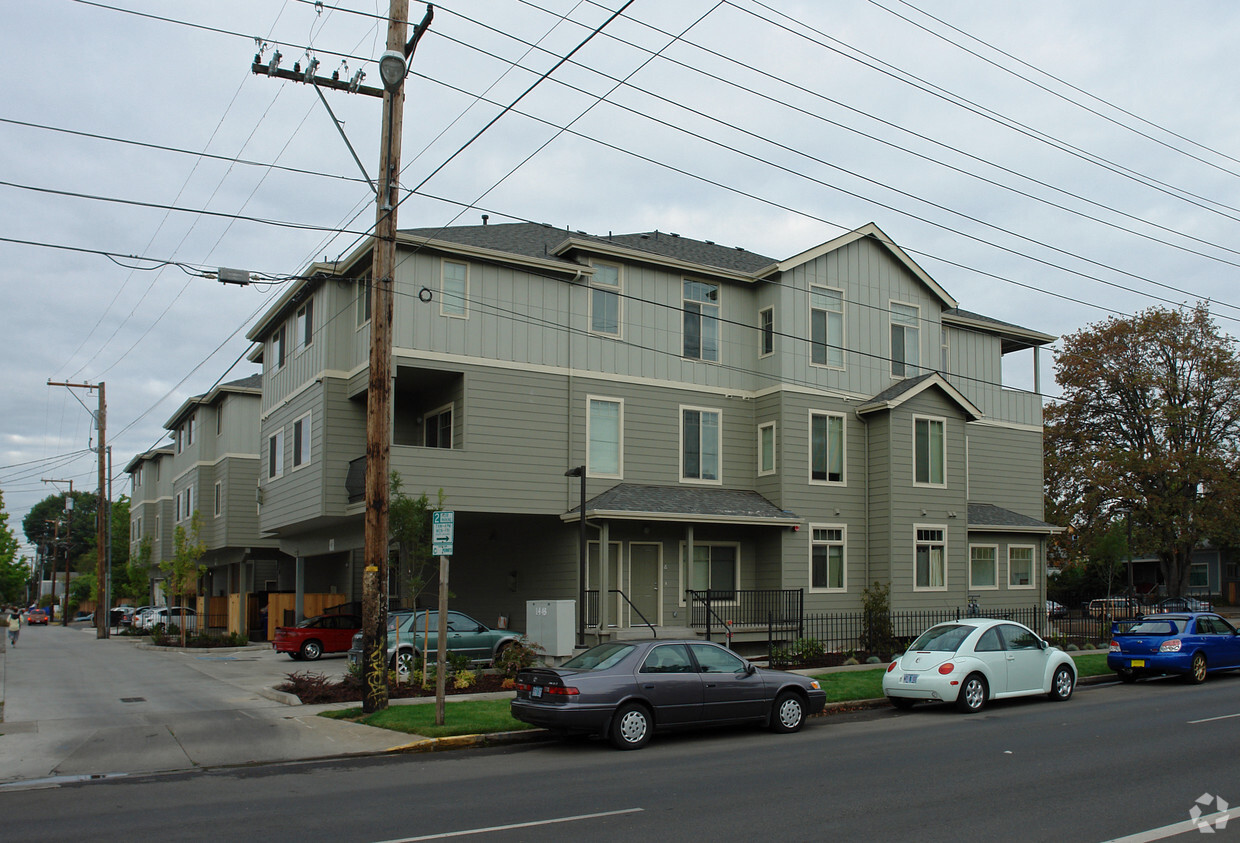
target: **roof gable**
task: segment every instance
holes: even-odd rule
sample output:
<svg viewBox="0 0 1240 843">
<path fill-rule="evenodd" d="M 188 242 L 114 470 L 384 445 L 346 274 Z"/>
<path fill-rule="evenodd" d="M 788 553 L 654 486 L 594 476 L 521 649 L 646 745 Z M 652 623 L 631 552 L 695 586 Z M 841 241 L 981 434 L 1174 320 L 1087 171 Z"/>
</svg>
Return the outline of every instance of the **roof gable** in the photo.
<svg viewBox="0 0 1240 843">
<path fill-rule="evenodd" d="M 889 411 L 931 388 L 937 387 L 954 403 L 958 406 L 969 421 L 976 421 L 983 417 L 982 411 L 937 372 L 930 372 L 917 377 L 903 380 L 884 390 L 859 406 L 856 411 L 857 415 L 861 416 L 880 411 Z"/>
</svg>

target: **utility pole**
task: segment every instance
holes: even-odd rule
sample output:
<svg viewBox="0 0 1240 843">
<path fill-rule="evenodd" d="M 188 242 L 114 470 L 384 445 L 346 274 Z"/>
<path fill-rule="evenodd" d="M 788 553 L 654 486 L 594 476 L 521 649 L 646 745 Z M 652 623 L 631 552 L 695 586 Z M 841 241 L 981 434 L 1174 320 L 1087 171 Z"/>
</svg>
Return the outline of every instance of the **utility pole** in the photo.
<svg viewBox="0 0 1240 843">
<path fill-rule="evenodd" d="M 69 492 L 65 500 L 65 509 L 68 514 L 66 537 L 64 545 L 65 573 L 65 580 L 62 601 L 62 626 L 67 625 L 67 618 L 70 550 L 72 519 L 74 506 L 73 487 L 73 480 L 60 480 L 43 478 L 41 482 L 50 483 L 69 483 Z M 56 570 L 55 557 L 53 554 L 52 596 L 54 606 L 56 585 L 55 574 Z M 55 532 L 58 542 L 58 530 L 59 524 L 58 520 L 55 524 Z"/>
<path fill-rule="evenodd" d="M 318 61 L 312 58 L 303 74 L 298 63 L 291 72 L 280 70 L 278 50 L 268 64 L 262 64 L 256 55 L 251 72 L 319 86 L 384 97 L 372 267 L 369 373 L 367 397 L 365 515 L 362 628 L 363 638 L 363 669 L 367 684 L 362 709 L 368 714 L 387 707 L 387 582 L 389 534 L 390 447 L 391 443 L 393 278 L 395 267 L 399 169 L 407 63 L 433 18 L 433 6 L 428 4 L 425 16 L 406 42 L 408 0 L 390 0 L 386 49 L 378 62 L 383 90 L 360 86 L 361 73 L 350 84 L 339 79 L 314 76 Z"/>
<path fill-rule="evenodd" d="M 98 390 L 98 409 L 95 417 L 98 434 L 97 450 L 98 462 L 98 494 L 96 518 L 96 536 L 97 554 L 96 577 L 96 607 L 94 620 L 97 638 L 107 638 L 109 634 L 107 619 L 110 609 L 105 603 L 105 582 L 108 572 L 106 568 L 106 508 L 104 504 L 106 487 L 106 383 L 94 384 L 56 383 L 49 380 L 48 385 L 77 389 Z M 67 613 L 67 583 L 66 585 L 66 615 Z M 67 625 L 67 617 L 63 620 Z"/>
</svg>

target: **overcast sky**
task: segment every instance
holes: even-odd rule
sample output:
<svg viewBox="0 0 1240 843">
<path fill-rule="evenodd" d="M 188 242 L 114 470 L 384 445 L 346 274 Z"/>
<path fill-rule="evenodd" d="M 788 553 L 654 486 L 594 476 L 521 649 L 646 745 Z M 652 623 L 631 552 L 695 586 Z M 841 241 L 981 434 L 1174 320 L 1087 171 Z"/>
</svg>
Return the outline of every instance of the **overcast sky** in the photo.
<svg viewBox="0 0 1240 843">
<path fill-rule="evenodd" d="M 462 152 L 461 146 L 624 4 L 547 0 L 459 0 L 438 6 L 407 81 L 402 186 L 421 188 L 399 208 L 402 228 L 530 220 L 597 234 L 663 230 L 785 258 L 870 221 L 877 223 L 967 309 L 1059 336 L 1149 306 L 1209 299 L 1221 327 L 1234 335 L 1240 322 L 1240 177 L 1236 44 L 1240 7 L 1234 0 L 1109 0 L 1020 3 L 878 0 L 637 0 Z M 250 73 L 253 57 L 281 52 L 283 68 L 317 56 L 320 74 L 364 72 L 378 86 L 377 57 L 384 49 L 387 0 L 214 0 L 210 3 L 40 0 L 5 4 L 0 39 L 7 77 L 0 99 L 0 273 L 4 295 L 0 377 L 0 487 L 14 528 L 34 503 L 59 489 L 44 478 L 95 487 L 91 392 L 47 386 L 47 380 L 106 384 L 116 493 L 127 492 L 123 464 L 165 438 L 164 424 L 185 398 L 257 370 L 245 360 L 245 333 L 280 287 L 227 287 L 193 273 L 206 267 L 239 267 L 271 276 L 295 274 L 310 260 L 347 252 L 374 219 L 372 193 L 312 88 Z M 330 90 L 325 96 L 369 174 L 376 171 L 381 102 Z M 1007 376 L 1013 386 L 1031 386 L 1027 359 Z M 1043 393 L 1055 396 L 1049 352 L 1043 358 Z"/>
</svg>

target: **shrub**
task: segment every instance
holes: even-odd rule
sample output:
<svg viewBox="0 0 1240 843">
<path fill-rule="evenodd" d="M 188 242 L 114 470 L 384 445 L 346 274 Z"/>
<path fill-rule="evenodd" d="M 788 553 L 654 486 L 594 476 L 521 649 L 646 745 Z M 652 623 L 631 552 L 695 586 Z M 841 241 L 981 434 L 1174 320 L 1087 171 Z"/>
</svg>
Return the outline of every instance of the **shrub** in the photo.
<svg viewBox="0 0 1240 843">
<path fill-rule="evenodd" d="M 455 672 L 453 678 L 453 687 L 460 690 L 466 689 L 472 687 L 476 681 L 476 675 L 473 671 L 466 668 Z"/>
<path fill-rule="evenodd" d="M 890 655 L 895 651 L 896 643 L 891 621 L 889 599 L 890 586 L 875 581 L 872 585 L 863 589 L 862 597 L 864 620 L 864 630 L 862 640 L 862 649 L 877 654 Z"/>
<path fill-rule="evenodd" d="M 505 677 L 514 679 L 521 669 L 533 666 L 537 661 L 542 648 L 522 636 L 518 639 L 505 646 L 494 662 L 494 667 L 500 670 Z"/>
</svg>

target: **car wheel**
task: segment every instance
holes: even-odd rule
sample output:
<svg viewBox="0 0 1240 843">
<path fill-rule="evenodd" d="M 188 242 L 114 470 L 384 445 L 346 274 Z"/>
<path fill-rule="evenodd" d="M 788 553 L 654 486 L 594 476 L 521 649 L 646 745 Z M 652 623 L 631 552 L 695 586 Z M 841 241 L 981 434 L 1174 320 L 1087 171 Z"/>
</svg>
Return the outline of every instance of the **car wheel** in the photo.
<svg viewBox="0 0 1240 843">
<path fill-rule="evenodd" d="M 1134 683 L 1138 677 L 1135 670 L 1129 668 L 1125 669 L 1119 669 L 1117 673 L 1122 683 L 1129 684 Z"/>
<path fill-rule="evenodd" d="M 888 702 L 897 709 L 902 710 L 907 710 L 912 708 L 915 703 L 915 699 L 900 697 L 888 697 Z"/>
<path fill-rule="evenodd" d="M 619 707 L 613 717 L 610 730 L 610 739 L 614 747 L 623 750 L 632 750 L 641 748 L 649 742 L 652 732 L 653 724 L 650 712 L 640 703 L 629 703 Z"/>
<path fill-rule="evenodd" d="M 512 645 L 511 641 L 503 642 L 496 650 L 492 662 L 492 666 L 498 664 L 499 660 L 503 655 Z"/>
<path fill-rule="evenodd" d="M 413 653 L 406 650 L 401 650 L 391 661 L 390 668 L 396 672 L 401 682 L 408 682 L 414 667 L 415 657 Z"/>
<path fill-rule="evenodd" d="M 303 659 L 310 661 L 317 660 L 322 654 L 323 650 L 321 642 L 314 640 L 310 640 L 303 643 L 301 650 L 301 655 Z"/>
<path fill-rule="evenodd" d="M 1063 665 L 1056 670 L 1052 680 L 1052 687 L 1049 696 L 1051 700 L 1060 702 L 1067 701 L 1072 695 L 1074 689 L 1075 679 L 1071 669 Z"/>
<path fill-rule="evenodd" d="M 1189 683 L 1194 684 L 1199 684 L 1205 681 L 1207 674 L 1207 664 L 1205 654 L 1198 652 L 1193 657 L 1191 662 L 1190 671 L 1186 678 Z"/>
<path fill-rule="evenodd" d="M 956 702 L 957 709 L 964 713 L 975 713 L 981 710 L 986 705 L 988 690 L 986 680 L 979 674 L 975 673 L 969 675 L 962 683 Z"/>
<path fill-rule="evenodd" d="M 805 703 L 799 695 L 791 691 L 786 691 L 776 698 L 771 714 L 770 727 L 772 731 L 780 733 L 791 733 L 799 731 L 803 725 L 805 717 Z"/>
</svg>

